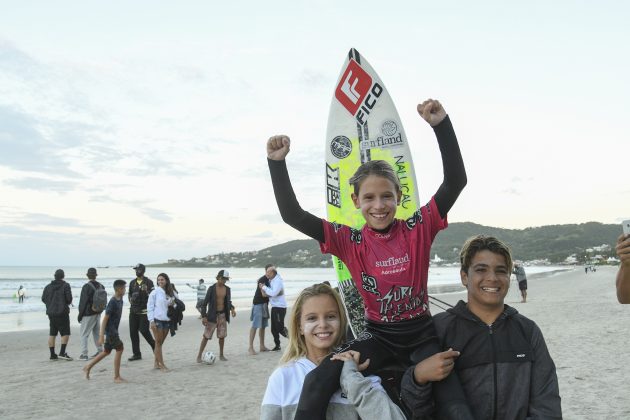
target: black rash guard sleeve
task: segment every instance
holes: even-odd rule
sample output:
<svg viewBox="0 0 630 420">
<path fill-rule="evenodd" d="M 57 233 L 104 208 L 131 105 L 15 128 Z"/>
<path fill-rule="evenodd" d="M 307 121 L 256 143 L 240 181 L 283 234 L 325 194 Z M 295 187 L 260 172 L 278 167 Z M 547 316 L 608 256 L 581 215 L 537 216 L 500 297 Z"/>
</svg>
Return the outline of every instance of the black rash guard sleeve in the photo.
<svg viewBox="0 0 630 420">
<path fill-rule="evenodd" d="M 444 177 L 442 182 L 435 195 L 435 201 L 441 217 L 444 218 L 450 210 L 461 192 L 467 183 L 467 177 L 462 157 L 454 130 L 448 114 L 443 121 L 433 128 L 436 135 L 442 159 Z"/>
<path fill-rule="evenodd" d="M 320 242 L 324 242 L 325 238 L 324 234 L 323 221 L 319 218 L 302 209 L 298 202 L 291 184 L 287 169 L 285 160 L 279 161 L 267 159 L 276 201 L 283 221 L 297 230 Z"/>
</svg>

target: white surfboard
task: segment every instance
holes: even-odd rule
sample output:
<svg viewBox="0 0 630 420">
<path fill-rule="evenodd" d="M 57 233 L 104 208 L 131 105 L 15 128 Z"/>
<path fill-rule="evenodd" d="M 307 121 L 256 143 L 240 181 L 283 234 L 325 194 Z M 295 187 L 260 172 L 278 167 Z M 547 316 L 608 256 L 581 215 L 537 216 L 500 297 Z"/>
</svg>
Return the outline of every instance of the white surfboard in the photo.
<svg viewBox="0 0 630 420">
<path fill-rule="evenodd" d="M 418 193 L 414 168 L 408 143 L 400 118 L 392 100 L 384 84 L 378 75 L 356 49 L 351 49 L 342 67 L 336 86 L 329 113 L 326 142 L 326 193 L 328 220 L 347 225 L 354 228 L 360 228 L 366 223 L 359 209 L 355 209 L 351 199 L 352 191 L 348 181 L 362 163 L 372 160 L 384 160 L 390 163 L 400 178 L 402 189 L 402 199 L 397 211 L 397 218 L 409 218 L 419 207 Z M 356 336 L 363 330 L 364 318 L 364 309 L 363 302 L 347 269 L 341 261 L 333 256 L 333 263 L 338 275 L 339 286 L 348 314 L 352 331 Z"/>
</svg>

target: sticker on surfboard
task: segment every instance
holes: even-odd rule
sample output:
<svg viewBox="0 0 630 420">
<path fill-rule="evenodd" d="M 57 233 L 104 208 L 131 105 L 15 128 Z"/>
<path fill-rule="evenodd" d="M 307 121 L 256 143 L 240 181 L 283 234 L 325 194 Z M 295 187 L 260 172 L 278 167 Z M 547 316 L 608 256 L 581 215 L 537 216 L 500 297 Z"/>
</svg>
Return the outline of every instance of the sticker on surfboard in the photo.
<svg viewBox="0 0 630 420">
<path fill-rule="evenodd" d="M 401 181 L 402 199 L 397 211 L 397 218 L 407 219 L 419 208 L 418 192 L 413 164 L 407 138 L 397 111 L 391 98 L 383 82 L 367 61 L 355 49 L 351 49 L 343 65 L 336 85 L 329 112 L 326 140 L 326 201 L 328 220 L 359 229 L 364 225 L 365 221 L 359 210 L 355 208 L 351 198 L 351 189 L 348 181 L 360 165 L 365 162 L 378 159 L 388 161 L 393 167 Z M 338 278 L 339 288 L 348 314 L 350 326 L 355 337 L 364 330 L 365 316 L 363 301 L 345 265 L 337 258 L 333 256 L 333 262 Z"/>
</svg>

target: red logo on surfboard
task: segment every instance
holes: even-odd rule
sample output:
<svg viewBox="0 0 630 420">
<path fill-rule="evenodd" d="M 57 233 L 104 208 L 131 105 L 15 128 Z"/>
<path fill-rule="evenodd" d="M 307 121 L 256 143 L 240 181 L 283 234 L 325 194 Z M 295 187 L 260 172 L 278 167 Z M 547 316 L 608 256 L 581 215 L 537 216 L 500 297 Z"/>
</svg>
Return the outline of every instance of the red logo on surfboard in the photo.
<svg viewBox="0 0 630 420">
<path fill-rule="evenodd" d="M 368 94 L 372 85 L 372 77 L 362 69 L 360 65 L 355 60 L 350 60 L 348 66 L 344 72 L 338 85 L 335 91 L 335 96 L 344 107 L 354 116 L 357 112 L 363 101 Z"/>
</svg>

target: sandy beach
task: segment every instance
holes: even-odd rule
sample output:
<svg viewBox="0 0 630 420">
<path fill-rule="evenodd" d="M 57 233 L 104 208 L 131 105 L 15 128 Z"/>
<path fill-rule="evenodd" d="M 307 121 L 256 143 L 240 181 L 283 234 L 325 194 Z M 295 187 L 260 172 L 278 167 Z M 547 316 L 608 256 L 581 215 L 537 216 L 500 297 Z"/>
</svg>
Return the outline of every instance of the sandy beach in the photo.
<svg viewBox="0 0 630 420">
<path fill-rule="evenodd" d="M 93 369 L 91 381 L 85 380 L 82 371 L 85 361 L 48 361 L 47 330 L 0 333 L 0 350 L 3 356 L 0 361 L 0 419 L 83 418 L 103 419 L 124 418 L 257 419 L 268 375 L 277 365 L 281 354 L 272 352 L 248 356 L 249 310 L 240 310 L 229 326 L 225 355 L 230 360 L 210 366 L 197 364 L 195 359 L 202 332 L 201 324 L 190 308 L 176 336 L 167 338 L 164 350 L 165 362 L 172 372 L 164 373 L 152 369 L 153 361 L 148 345 L 141 339 L 144 360 L 128 363 L 131 350 L 127 323 L 124 317 L 120 330 L 125 347 L 121 372 L 128 384 L 113 384 L 113 356 L 108 357 Z M 630 306 L 617 304 L 614 288 L 615 267 L 602 267 L 595 273 L 585 274 L 581 268 L 551 276 L 529 279 L 529 301 L 525 304 L 518 303 L 517 290 L 510 290 L 507 302 L 532 319 L 541 327 L 551 354 L 557 366 L 564 419 L 609 419 L 630 418 L 630 366 L 628 344 L 630 337 Z M 68 352 L 76 358 L 80 355 L 79 327 L 73 326 Z M 464 296 L 462 292 L 437 297 L 453 304 Z M 212 339 L 207 348 L 218 354 L 218 342 Z M 266 345 L 272 347 L 272 337 L 267 329 Z M 95 349 L 90 342 L 90 353 Z"/>
</svg>

